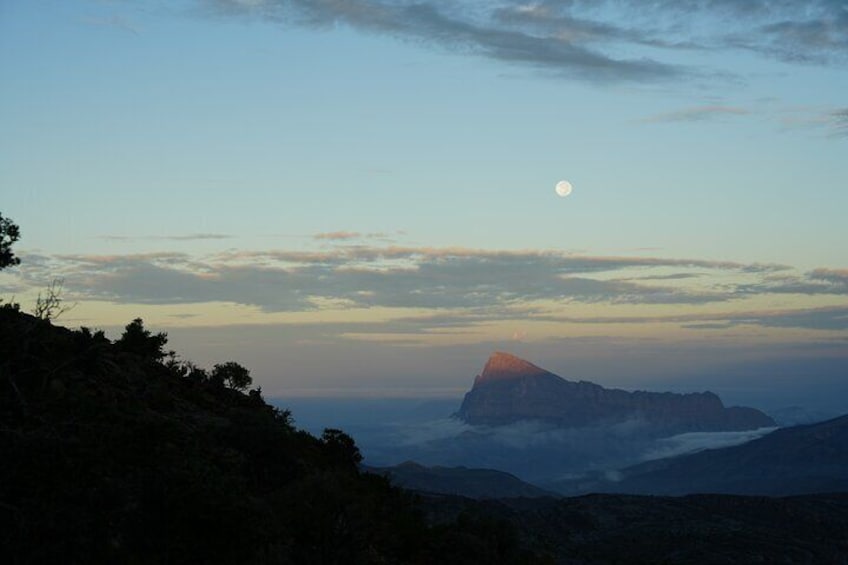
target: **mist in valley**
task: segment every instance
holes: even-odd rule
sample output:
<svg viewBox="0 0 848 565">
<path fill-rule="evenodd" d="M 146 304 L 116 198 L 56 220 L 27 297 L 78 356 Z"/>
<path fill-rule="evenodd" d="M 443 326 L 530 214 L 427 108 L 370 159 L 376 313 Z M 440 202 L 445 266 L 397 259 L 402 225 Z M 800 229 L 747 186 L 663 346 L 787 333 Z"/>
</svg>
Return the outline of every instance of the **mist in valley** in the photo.
<svg viewBox="0 0 848 565">
<path fill-rule="evenodd" d="M 572 489 L 571 482 L 586 476 L 614 478 L 619 469 L 641 462 L 703 450 L 737 445 L 765 435 L 776 428 L 725 432 L 694 432 L 662 437 L 644 421 L 634 419 L 621 423 L 580 428 L 562 428 L 546 422 L 528 420 L 500 426 L 469 425 L 454 416 L 461 403 L 461 399 L 349 399 L 293 398 L 274 400 L 277 406 L 291 410 L 297 426 L 317 435 L 326 427 L 342 428 L 354 438 L 364 457 L 364 464 L 375 467 L 388 467 L 411 461 L 427 466 L 459 467 L 495 469 L 513 474 L 523 480 L 553 490 Z"/>
</svg>

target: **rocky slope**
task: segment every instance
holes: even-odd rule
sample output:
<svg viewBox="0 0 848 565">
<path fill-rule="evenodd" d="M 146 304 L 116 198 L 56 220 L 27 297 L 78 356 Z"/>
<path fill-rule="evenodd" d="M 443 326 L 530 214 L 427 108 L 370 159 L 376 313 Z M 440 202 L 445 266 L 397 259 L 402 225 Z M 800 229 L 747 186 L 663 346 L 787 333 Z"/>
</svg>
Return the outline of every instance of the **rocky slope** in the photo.
<svg viewBox="0 0 848 565">
<path fill-rule="evenodd" d="M 594 383 L 569 381 L 508 353 L 495 352 L 488 360 L 482 373 L 475 378 L 473 388 L 466 395 L 457 416 L 469 424 L 503 425 L 523 420 L 541 420 L 555 423 L 564 427 L 582 427 L 617 423 L 633 420 L 642 421 L 657 433 L 679 433 L 695 431 L 729 431 L 753 429 L 776 425 L 770 417 L 756 409 L 743 407 L 725 407 L 718 396 L 709 392 L 686 394 L 662 393 L 608 389 Z"/>
</svg>

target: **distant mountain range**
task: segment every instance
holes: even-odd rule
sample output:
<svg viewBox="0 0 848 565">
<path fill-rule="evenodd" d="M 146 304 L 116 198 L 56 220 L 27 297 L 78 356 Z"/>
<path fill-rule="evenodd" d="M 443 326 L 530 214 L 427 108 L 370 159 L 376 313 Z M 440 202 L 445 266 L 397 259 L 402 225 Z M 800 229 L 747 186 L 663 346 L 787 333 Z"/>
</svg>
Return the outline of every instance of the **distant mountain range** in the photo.
<svg viewBox="0 0 848 565">
<path fill-rule="evenodd" d="M 787 406 L 766 411 L 774 419 L 780 427 L 785 427 L 810 424 L 821 422 L 840 416 L 839 412 L 831 412 L 819 410 L 813 410 L 798 406 Z"/>
<path fill-rule="evenodd" d="M 539 420 L 556 424 L 562 427 L 583 427 L 615 424 L 633 420 L 644 422 L 659 436 L 698 431 L 739 431 L 775 426 L 774 420 L 759 410 L 746 407 L 725 407 L 718 396 L 710 392 L 683 394 L 636 391 L 630 392 L 618 389 L 609 389 L 587 381 L 574 382 L 562 378 L 529 362 L 504 352 L 495 352 L 488 360 L 482 373 L 476 377 L 472 388 L 466 395 L 457 416 L 468 424 L 503 425 L 525 420 Z"/>
<path fill-rule="evenodd" d="M 848 414 L 831 420 L 814 424 L 781 429 L 744 444 L 647 462 L 624 469 L 618 473 L 608 473 L 593 480 L 571 481 L 570 488 L 572 492 L 604 492 L 664 495 L 683 495 L 693 493 L 712 493 L 758 495 L 792 495 L 834 492 L 848 492 Z M 566 493 L 569 488 L 561 488 Z"/>
<path fill-rule="evenodd" d="M 366 471 L 389 477 L 392 483 L 410 490 L 432 493 L 458 495 L 476 499 L 526 497 L 559 496 L 556 494 L 525 482 L 511 474 L 491 469 L 472 469 L 464 467 L 446 467 L 438 466 L 428 467 L 410 461 L 391 467 L 363 467 Z"/>
<path fill-rule="evenodd" d="M 825 422 L 780 429 L 744 444 L 644 462 L 618 471 L 598 472 L 583 478 L 547 483 L 550 491 L 523 481 L 511 474 L 496 470 L 461 467 L 426 467 L 413 462 L 406 462 L 397 466 L 364 469 L 390 478 L 394 484 L 416 491 L 484 499 L 524 497 L 528 498 L 595 493 L 655 495 L 724 494 L 778 496 L 848 492 L 848 414 Z"/>
</svg>

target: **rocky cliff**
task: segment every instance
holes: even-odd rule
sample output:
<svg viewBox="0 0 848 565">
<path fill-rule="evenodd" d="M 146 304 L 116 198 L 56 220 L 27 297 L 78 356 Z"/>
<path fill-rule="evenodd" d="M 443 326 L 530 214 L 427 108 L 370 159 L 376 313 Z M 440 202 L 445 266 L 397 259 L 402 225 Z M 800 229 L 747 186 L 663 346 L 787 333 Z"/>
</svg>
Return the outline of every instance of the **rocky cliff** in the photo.
<svg viewBox="0 0 848 565">
<path fill-rule="evenodd" d="M 728 431 L 753 429 L 776 425 L 769 416 L 753 408 L 737 407 L 725 407 L 718 396 L 710 392 L 686 394 L 645 392 L 608 389 L 594 383 L 569 381 L 508 353 L 495 352 L 488 360 L 482 373 L 475 378 L 473 388 L 466 395 L 457 416 L 471 424 L 501 425 L 523 420 L 543 420 L 567 427 L 580 427 L 637 420 L 663 433 L 680 433 L 694 431 Z"/>
</svg>

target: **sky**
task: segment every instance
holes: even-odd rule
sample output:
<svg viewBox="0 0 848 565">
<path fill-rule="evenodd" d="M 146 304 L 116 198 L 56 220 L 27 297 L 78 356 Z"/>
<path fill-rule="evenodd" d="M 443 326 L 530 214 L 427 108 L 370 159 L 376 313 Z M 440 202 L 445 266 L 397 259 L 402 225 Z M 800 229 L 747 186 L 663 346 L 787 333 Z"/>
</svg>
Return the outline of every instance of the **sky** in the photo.
<svg viewBox="0 0 848 565">
<path fill-rule="evenodd" d="M 0 212 L 21 226 L 20 266 L 0 272 L 0 296 L 30 310 L 39 292 L 60 278 L 68 311 L 59 323 L 105 329 L 114 339 L 133 317 L 169 335 L 169 346 L 203 366 L 234 359 L 251 369 L 254 380 L 269 396 L 461 396 L 493 350 L 512 351 L 564 377 L 626 388 L 698 390 L 710 385 L 746 401 L 779 389 L 800 402 L 829 399 L 848 386 L 848 10 L 843 1 L 725 0 L 632 1 L 248 0 L 123 1 L 119 0 L 4 1 L 0 9 Z M 573 193 L 560 198 L 553 189 L 560 179 L 572 182 Z"/>
</svg>

